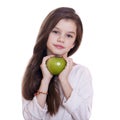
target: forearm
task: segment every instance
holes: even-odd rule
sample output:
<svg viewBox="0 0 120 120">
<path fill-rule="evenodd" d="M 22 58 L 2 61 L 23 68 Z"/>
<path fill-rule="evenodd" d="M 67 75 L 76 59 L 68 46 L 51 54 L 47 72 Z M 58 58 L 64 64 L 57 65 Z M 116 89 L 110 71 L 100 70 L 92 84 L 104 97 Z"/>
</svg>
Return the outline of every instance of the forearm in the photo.
<svg viewBox="0 0 120 120">
<path fill-rule="evenodd" d="M 42 92 L 37 95 L 36 96 L 38 103 L 42 108 L 44 108 L 46 101 L 48 89 L 49 85 L 49 81 L 46 79 L 42 79 L 40 87 L 38 91 L 40 92 Z"/>
<path fill-rule="evenodd" d="M 67 100 L 69 98 L 73 90 L 69 82 L 67 81 L 69 80 L 64 80 L 60 82 L 65 96 Z"/>
</svg>

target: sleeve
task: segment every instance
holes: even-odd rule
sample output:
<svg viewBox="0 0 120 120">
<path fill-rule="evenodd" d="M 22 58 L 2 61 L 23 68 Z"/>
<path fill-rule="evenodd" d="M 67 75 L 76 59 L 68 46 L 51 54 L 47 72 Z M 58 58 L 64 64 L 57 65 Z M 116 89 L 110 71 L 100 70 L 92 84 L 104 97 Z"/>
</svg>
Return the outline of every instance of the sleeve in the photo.
<svg viewBox="0 0 120 120">
<path fill-rule="evenodd" d="M 77 80 L 78 80 L 76 85 L 75 88 L 74 87 L 71 95 L 67 101 L 66 100 L 64 97 L 63 104 L 64 106 L 67 110 L 72 116 L 75 120 L 89 120 L 91 114 L 92 102 L 93 93 L 92 84 L 92 79 L 89 71 L 87 70 L 89 69 L 85 69 L 82 73 L 78 71 L 76 74 L 76 78 L 75 76 L 74 81 Z"/>
<path fill-rule="evenodd" d="M 27 100 L 23 98 L 22 103 L 22 108 L 23 106 L 22 112 L 23 110 L 23 116 L 25 120 L 42 120 L 40 119 L 45 120 L 45 116 L 47 111 L 47 107 L 46 104 L 44 108 L 41 108 L 37 101 L 36 97 L 34 97 L 33 100 Z"/>
</svg>

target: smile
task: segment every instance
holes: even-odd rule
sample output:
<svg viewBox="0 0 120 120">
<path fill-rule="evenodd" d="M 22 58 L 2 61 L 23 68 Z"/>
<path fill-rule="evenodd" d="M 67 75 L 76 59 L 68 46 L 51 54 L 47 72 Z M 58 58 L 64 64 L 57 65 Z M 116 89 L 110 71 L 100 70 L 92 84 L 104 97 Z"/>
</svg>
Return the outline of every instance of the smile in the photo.
<svg viewBox="0 0 120 120">
<path fill-rule="evenodd" d="M 55 44 L 53 45 L 58 49 L 64 49 L 64 46 Z"/>
</svg>

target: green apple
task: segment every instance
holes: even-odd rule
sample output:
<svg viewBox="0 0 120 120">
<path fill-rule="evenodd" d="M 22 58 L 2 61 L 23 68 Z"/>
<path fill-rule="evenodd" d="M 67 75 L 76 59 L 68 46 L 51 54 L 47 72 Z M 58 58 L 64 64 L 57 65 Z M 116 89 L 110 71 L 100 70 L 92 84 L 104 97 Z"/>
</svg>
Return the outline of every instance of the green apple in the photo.
<svg viewBox="0 0 120 120">
<path fill-rule="evenodd" d="M 62 57 L 52 57 L 48 59 L 46 63 L 47 67 L 51 74 L 56 75 L 57 75 L 62 72 L 66 65 L 66 60 Z"/>
</svg>

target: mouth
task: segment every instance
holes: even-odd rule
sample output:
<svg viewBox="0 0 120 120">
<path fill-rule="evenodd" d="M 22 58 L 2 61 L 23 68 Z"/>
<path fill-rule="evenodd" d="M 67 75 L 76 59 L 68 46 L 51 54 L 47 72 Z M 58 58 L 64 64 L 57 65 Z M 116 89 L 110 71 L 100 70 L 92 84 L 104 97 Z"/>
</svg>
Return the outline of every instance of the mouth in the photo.
<svg viewBox="0 0 120 120">
<path fill-rule="evenodd" d="M 58 49 L 64 49 L 65 47 L 61 45 L 55 44 L 53 45 Z"/>
</svg>

